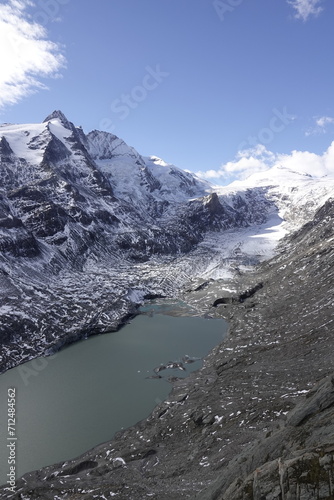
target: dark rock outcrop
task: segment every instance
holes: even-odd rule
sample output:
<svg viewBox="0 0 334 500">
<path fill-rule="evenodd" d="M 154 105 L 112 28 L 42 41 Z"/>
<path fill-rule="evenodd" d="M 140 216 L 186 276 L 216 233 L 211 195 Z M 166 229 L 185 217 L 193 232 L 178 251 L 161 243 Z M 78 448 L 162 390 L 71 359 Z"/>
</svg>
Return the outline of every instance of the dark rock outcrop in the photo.
<svg viewBox="0 0 334 500">
<path fill-rule="evenodd" d="M 258 283 L 258 284 L 254 286 L 239 294 L 238 296 L 224 297 L 216 299 L 213 304 L 213 307 L 217 307 L 218 305 L 222 304 L 226 305 L 227 304 L 243 303 L 246 299 L 253 297 L 257 292 L 263 288 L 263 283 Z"/>
</svg>

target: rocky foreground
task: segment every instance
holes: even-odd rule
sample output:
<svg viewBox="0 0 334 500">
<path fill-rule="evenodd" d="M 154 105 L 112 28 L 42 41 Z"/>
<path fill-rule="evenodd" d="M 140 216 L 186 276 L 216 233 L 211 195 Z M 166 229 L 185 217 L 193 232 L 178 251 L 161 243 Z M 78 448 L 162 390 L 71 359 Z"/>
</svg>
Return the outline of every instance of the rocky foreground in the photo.
<svg viewBox="0 0 334 500">
<path fill-rule="evenodd" d="M 261 265 L 255 272 L 241 275 L 236 294 L 215 293 L 217 304 L 210 312 L 228 319 L 230 326 L 229 337 L 207 357 L 203 369 L 175 383 L 169 399 L 157 406 L 147 419 L 115 436 L 114 440 L 94 448 L 77 459 L 27 474 L 17 482 L 15 495 L 1 488 L 0 498 L 26 499 L 109 499 L 140 500 L 147 498 L 166 500 L 189 498 L 203 500 L 233 500 L 334 499 L 334 356 L 333 306 L 334 300 L 334 200 L 329 200 L 316 214 L 314 219 L 283 243 L 281 254 Z M 211 281 L 198 292 L 184 291 L 186 300 L 194 303 L 200 296 L 205 301 L 217 288 L 217 282 Z"/>
</svg>

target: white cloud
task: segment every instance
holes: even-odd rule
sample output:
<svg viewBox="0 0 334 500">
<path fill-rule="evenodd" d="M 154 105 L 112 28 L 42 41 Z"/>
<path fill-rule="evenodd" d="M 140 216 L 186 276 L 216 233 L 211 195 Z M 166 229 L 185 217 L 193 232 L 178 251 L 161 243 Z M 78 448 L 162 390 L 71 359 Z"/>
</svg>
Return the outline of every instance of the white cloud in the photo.
<svg viewBox="0 0 334 500">
<path fill-rule="evenodd" d="M 33 21 L 27 12 L 27 8 L 36 6 L 31 0 L 10 0 L 6 4 L 0 3 L 0 44 L 1 48 L 0 57 L 0 109 L 7 105 L 16 103 L 24 97 L 41 88 L 46 88 L 39 78 L 59 77 L 59 71 L 65 66 L 65 59 L 61 52 L 61 48 L 56 44 L 46 39 L 47 34 L 43 26 Z"/>
<path fill-rule="evenodd" d="M 325 116 L 316 120 L 316 124 L 320 127 L 322 128 L 326 127 L 327 124 L 333 124 L 334 122 L 334 118 Z"/>
<path fill-rule="evenodd" d="M 205 179 L 212 179 L 220 180 L 224 179 L 225 182 L 231 182 L 238 179 L 242 180 L 255 173 L 268 170 L 275 166 L 280 166 L 292 170 L 296 172 L 309 174 L 315 177 L 319 177 L 327 175 L 334 175 L 334 141 L 323 155 L 319 155 L 306 151 L 293 151 L 289 154 L 282 154 L 274 153 L 268 150 L 262 144 L 254 148 L 238 152 L 234 160 L 224 164 L 216 170 L 212 169 L 204 172 L 197 172 L 196 175 Z"/>
<path fill-rule="evenodd" d="M 319 4 L 321 3 L 321 0 L 288 0 L 288 4 L 290 4 L 295 10 L 295 16 L 297 19 L 301 19 L 306 22 L 311 15 L 317 16 L 323 9 Z"/>
<path fill-rule="evenodd" d="M 327 132 L 327 129 L 329 125 L 333 125 L 334 123 L 334 117 L 324 116 L 319 118 L 316 117 L 314 118 L 315 122 L 315 126 L 307 130 L 305 134 L 306 136 L 323 134 Z"/>
<path fill-rule="evenodd" d="M 240 179 L 244 179 L 254 173 L 268 169 L 272 164 L 276 156 L 264 146 L 259 144 L 256 147 L 244 150 L 238 152 L 234 160 L 221 165 L 220 169 L 214 170 L 210 170 L 203 172 L 197 172 L 196 175 L 205 179 L 224 179 L 229 180 L 237 178 Z"/>
<path fill-rule="evenodd" d="M 327 150 L 323 154 L 319 155 L 305 151 L 294 151 L 289 155 L 278 155 L 278 161 L 282 166 L 301 173 L 306 173 L 315 177 L 320 177 L 328 175 L 334 176 L 334 140 Z"/>
<path fill-rule="evenodd" d="M 320 177 L 325 175 L 329 173 L 327 170 L 324 160 L 324 155 L 319 155 L 305 151 L 292 151 L 292 154 L 277 155 L 277 164 L 281 165 L 281 166 L 300 173 L 305 173 L 316 177 Z"/>
</svg>

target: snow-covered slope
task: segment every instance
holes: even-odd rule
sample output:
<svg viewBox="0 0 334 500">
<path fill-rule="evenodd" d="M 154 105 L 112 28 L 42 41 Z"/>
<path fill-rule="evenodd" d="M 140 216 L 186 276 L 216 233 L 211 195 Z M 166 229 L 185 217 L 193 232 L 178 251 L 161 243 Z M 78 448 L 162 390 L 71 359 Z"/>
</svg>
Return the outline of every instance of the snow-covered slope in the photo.
<svg viewBox="0 0 334 500">
<path fill-rule="evenodd" d="M 112 186 L 117 197 L 135 205 L 154 217 L 161 215 L 171 203 L 185 202 L 190 198 L 205 196 L 213 191 L 211 185 L 154 156 L 147 158 L 142 157 L 135 149 L 128 146 L 119 138 L 106 132 L 94 131 L 87 134 L 87 149 L 101 171 L 109 181 Z"/>
<path fill-rule="evenodd" d="M 325 203 L 327 199 L 334 196 L 334 176 L 322 176 L 312 175 L 308 173 L 298 172 L 282 166 L 275 166 L 266 171 L 255 173 L 243 181 L 236 181 L 225 187 L 218 187 L 217 190 L 222 197 L 232 199 L 237 195 L 243 198 L 251 191 L 261 191 L 265 193 L 266 199 L 274 203 L 278 210 L 278 214 L 283 220 L 285 229 L 289 231 L 296 229 L 312 218 L 317 210 Z"/>
<path fill-rule="evenodd" d="M 276 169 L 224 188 L 215 188 L 208 183 L 154 156 L 145 158 L 119 138 L 106 132 L 94 131 L 87 134 L 68 120 L 61 111 L 55 111 L 40 124 L 0 126 L 0 336 L 2 344 L 2 370 L 29 358 L 57 349 L 62 345 L 83 336 L 116 328 L 145 296 L 175 294 L 185 284 L 198 277 L 232 277 L 246 267 L 272 256 L 279 238 L 311 218 L 318 207 L 334 194 L 333 180 L 314 178 Z"/>
</svg>

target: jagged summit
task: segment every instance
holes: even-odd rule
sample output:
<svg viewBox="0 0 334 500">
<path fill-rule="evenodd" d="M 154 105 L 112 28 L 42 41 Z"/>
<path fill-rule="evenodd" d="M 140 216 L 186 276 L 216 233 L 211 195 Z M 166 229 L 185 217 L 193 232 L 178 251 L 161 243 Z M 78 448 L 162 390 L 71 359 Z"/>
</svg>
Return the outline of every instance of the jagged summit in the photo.
<svg viewBox="0 0 334 500">
<path fill-rule="evenodd" d="M 64 114 L 61 110 L 55 110 L 43 120 L 43 123 L 46 123 L 54 119 L 59 119 L 65 128 L 72 130 L 72 126 L 73 127 L 71 123 Z"/>
</svg>

